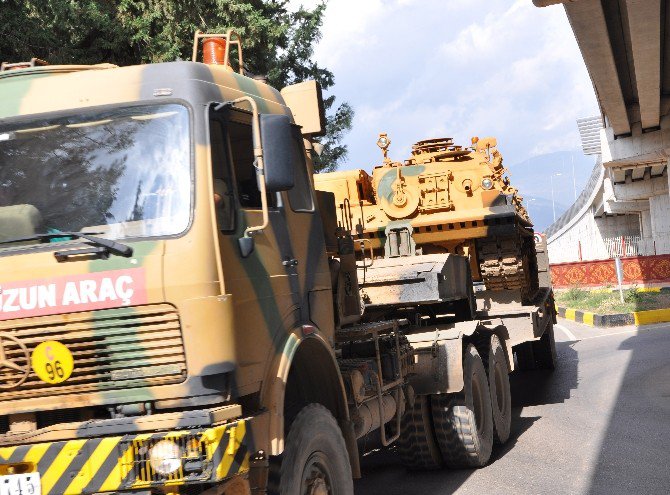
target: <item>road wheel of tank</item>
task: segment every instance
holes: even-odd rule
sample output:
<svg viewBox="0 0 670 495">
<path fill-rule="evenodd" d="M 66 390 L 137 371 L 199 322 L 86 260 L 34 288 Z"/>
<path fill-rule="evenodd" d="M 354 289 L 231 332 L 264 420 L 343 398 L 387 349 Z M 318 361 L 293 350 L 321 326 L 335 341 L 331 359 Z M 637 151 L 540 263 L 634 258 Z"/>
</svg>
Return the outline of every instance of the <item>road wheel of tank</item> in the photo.
<svg viewBox="0 0 670 495">
<path fill-rule="evenodd" d="M 557 358 L 555 340 L 553 322 L 550 321 L 544 333 L 539 341 L 532 342 L 535 364 L 538 369 L 554 370 L 556 367 Z"/>
<path fill-rule="evenodd" d="M 509 370 L 504 349 L 497 335 L 492 335 L 488 352 L 487 372 L 491 401 L 494 431 L 494 442 L 498 444 L 504 444 L 509 438 L 511 426 L 511 393 L 509 379 Z"/>
<path fill-rule="evenodd" d="M 536 369 L 534 354 L 533 349 L 533 342 L 525 342 L 514 347 L 514 353 L 516 357 L 516 369 L 522 371 L 527 371 Z"/>
<path fill-rule="evenodd" d="M 353 495 L 353 480 L 345 442 L 337 422 L 328 409 L 319 404 L 309 404 L 302 409 L 295 418 L 286 437 L 285 449 L 279 462 L 278 477 L 278 491 L 276 485 L 272 491 L 282 495 Z"/>
<path fill-rule="evenodd" d="M 523 289 L 527 273 L 524 273 L 524 266 L 522 242 L 516 235 L 511 237 L 496 237 L 479 240 L 477 257 L 479 261 L 479 267 L 487 290 Z"/>
<path fill-rule="evenodd" d="M 450 468 L 464 468 L 483 467 L 488 461 L 492 452 L 493 440 L 493 423 L 490 394 L 486 372 L 481 358 L 474 345 L 468 345 L 463 358 L 464 389 L 460 393 L 432 395 L 431 402 L 433 421 L 436 437 L 444 463 Z"/>
<path fill-rule="evenodd" d="M 397 450 L 404 466 L 410 470 L 427 470 L 440 468 L 442 464 L 441 455 L 435 439 L 435 435 L 432 422 L 430 402 L 429 396 L 416 396 L 413 407 L 405 412 L 402 421 L 401 435 L 397 442 Z"/>
</svg>

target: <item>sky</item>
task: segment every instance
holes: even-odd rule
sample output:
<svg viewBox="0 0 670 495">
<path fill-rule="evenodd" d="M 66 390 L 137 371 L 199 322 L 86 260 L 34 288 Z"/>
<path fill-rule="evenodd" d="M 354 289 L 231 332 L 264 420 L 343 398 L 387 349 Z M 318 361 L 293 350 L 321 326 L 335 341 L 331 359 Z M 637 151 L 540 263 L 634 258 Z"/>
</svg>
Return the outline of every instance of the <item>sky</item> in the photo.
<svg viewBox="0 0 670 495">
<path fill-rule="evenodd" d="M 375 143 L 380 132 L 387 132 L 392 140 L 390 156 L 398 161 L 407 158 L 413 142 L 432 137 L 454 137 L 457 144 L 469 145 L 471 136 L 495 136 L 508 168 L 538 155 L 581 147 L 575 119 L 599 114 L 593 88 L 563 9 L 559 6 L 537 8 L 528 0 L 329 0 L 322 31 L 323 36 L 315 50 L 315 60 L 335 74 L 335 85 L 331 90 L 338 100 L 349 102 L 356 112 L 351 132 L 344 138 L 350 152 L 341 169 L 370 168 L 381 161 L 381 154 Z M 293 5 L 313 6 L 317 0 L 292 0 Z"/>
</svg>

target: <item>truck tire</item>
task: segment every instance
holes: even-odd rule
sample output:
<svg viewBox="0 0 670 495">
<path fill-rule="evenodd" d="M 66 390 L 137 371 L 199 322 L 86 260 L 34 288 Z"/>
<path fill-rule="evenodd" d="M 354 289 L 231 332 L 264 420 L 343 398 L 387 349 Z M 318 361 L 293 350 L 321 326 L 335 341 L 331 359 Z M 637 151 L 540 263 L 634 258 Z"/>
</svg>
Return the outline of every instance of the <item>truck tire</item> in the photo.
<svg viewBox="0 0 670 495">
<path fill-rule="evenodd" d="M 312 403 L 306 406 L 298 413 L 290 427 L 279 467 L 278 494 L 283 495 L 306 495 L 314 493 L 326 493 L 334 495 L 353 495 L 353 482 L 350 464 L 345 442 L 337 422 L 328 409 L 321 405 Z"/>
<path fill-rule="evenodd" d="M 533 342 L 525 342 L 514 347 L 514 353 L 516 356 L 516 360 L 517 364 L 516 369 L 521 371 L 525 371 L 534 370 L 536 367 L 533 349 Z"/>
<path fill-rule="evenodd" d="M 505 443 L 509 438 L 511 426 L 511 393 L 509 379 L 509 370 L 504 349 L 497 335 L 492 335 L 488 352 L 488 368 L 487 370 L 491 401 L 494 432 L 494 442 L 501 445 Z"/>
<path fill-rule="evenodd" d="M 442 466 L 442 458 L 436 442 L 432 422 L 429 396 L 416 396 L 413 408 L 407 408 L 402 421 L 401 435 L 397 442 L 397 450 L 404 466 L 410 470 L 424 470 L 437 469 Z"/>
<path fill-rule="evenodd" d="M 431 395 L 433 423 L 437 440 L 445 465 L 452 468 L 464 468 L 483 467 L 488 461 L 492 452 L 493 440 L 493 425 L 491 401 L 486 372 L 480 356 L 473 345 L 468 345 L 463 358 L 464 390 L 458 393 Z"/>
<path fill-rule="evenodd" d="M 554 370 L 556 367 L 557 358 L 553 322 L 550 320 L 546 329 L 540 340 L 532 343 L 536 369 Z"/>
</svg>

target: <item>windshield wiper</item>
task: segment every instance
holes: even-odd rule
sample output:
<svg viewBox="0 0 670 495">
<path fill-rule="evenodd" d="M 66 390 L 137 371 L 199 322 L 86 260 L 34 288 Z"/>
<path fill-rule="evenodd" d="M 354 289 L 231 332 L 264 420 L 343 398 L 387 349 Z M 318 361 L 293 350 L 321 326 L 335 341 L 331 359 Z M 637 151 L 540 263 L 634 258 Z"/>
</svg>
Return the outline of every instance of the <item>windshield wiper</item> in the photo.
<svg viewBox="0 0 670 495">
<path fill-rule="evenodd" d="M 45 233 L 21 238 L 17 238 L 0 241 L 0 244 L 4 244 L 56 238 L 61 238 L 68 237 L 84 239 L 94 244 L 105 248 L 110 252 L 121 256 L 128 257 L 132 256 L 133 252 L 133 247 L 119 243 L 115 241 L 95 236 L 90 234 L 99 234 L 96 232 L 91 233 L 60 231 L 59 232 Z"/>
</svg>

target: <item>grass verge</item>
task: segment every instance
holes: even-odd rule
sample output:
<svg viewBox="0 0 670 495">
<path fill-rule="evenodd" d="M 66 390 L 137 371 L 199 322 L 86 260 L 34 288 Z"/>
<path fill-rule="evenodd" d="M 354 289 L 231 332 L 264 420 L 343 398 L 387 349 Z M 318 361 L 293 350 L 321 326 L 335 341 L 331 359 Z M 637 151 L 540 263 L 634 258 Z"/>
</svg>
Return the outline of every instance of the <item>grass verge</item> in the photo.
<svg viewBox="0 0 670 495">
<path fill-rule="evenodd" d="M 576 287 L 556 293 L 556 301 L 559 306 L 601 314 L 614 314 L 670 308 L 670 294 L 655 292 L 640 292 L 633 288 L 624 290 L 624 302 L 621 304 L 619 291 L 591 291 Z"/>
</svg>

